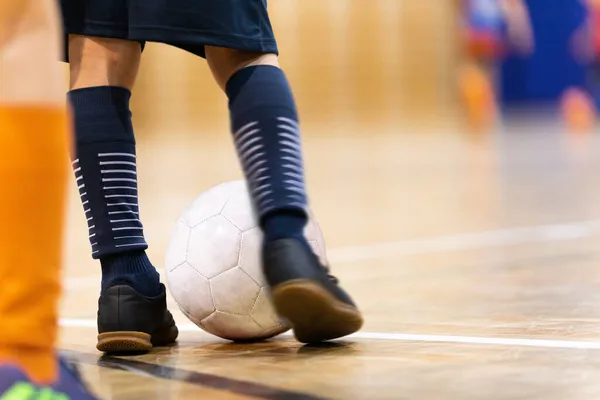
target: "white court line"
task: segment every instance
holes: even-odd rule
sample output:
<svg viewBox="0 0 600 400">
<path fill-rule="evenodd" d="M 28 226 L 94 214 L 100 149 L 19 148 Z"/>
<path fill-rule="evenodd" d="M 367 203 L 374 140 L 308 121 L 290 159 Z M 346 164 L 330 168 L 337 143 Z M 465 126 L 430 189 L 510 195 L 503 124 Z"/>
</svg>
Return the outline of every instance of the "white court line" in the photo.
<svg viewBox="0 0 600 400">
<path fill-rule="evenodd" d="M 452 251 L 467 250 L 496 247 L 504 247 L 532 243 L 547 243 L 580 239 L 600 235 L 600 219 L 560 224 L 531 226 L 434 237 L 417 239 L 411 239 L 335 248 L 327 252 L 329 261 L 334 264 L 364 261 L 389 257 L 394 257 Z M 99 283 L 100 275 L 81 277 L 70 277 L 63 280 L 68 289 Z M 161 274 L 165 271 L 159 270 Z"/>
<path fill-rule="evenodd" d="M 334 262 L 349 262 L 369 260 L 385 257 L 436 253 L 441 252 L 496 247 L 502 247 L 532 243 L 539 243 L 565 241 L 578 239 L 600 235 L 600 219 L 559 224 L 522 227 L 443 236 L 419 239 L 412 239 L 338 248 L 328 252 L 329 259 Z"/>
<path fill-rule="evenodd" d="M 458 343 L 509 346 L 519 346 L 545 348 L 584 349 L 600 349 L 600 342 L 586 341 L 551 340 L 539 339 L 480 337 L 419 334 L 385 333 L 366 332 L 359 332 L 348 336 L 344 339 L 361 339 L 420 342 Z M 96 321 L 92 319 L 82 319 L 62 318 L 59 322 L 62 327 L 92 328 L 96 329 Z M 202 332 L 199 328 L 192 324 L 178 324 L 179 332 Z M 291 333 L 286 333 L 282 336 L 291 336 Z"/>
</svg>

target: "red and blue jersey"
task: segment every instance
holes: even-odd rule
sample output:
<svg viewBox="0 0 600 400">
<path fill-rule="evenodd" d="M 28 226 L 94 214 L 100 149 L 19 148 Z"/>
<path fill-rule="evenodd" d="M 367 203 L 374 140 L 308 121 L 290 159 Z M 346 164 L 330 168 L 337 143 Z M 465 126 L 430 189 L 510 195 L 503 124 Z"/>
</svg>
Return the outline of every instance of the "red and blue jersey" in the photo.
<svg viewBox="0 0 600 400">
<path fill-rule="evenodd" d="M 501 35 L 504 29 L 505 23 L 504 13 L 499 0 L 466 0 L 466 20 L 468 29 L 475 31 L 487 32 Z"/>
<path fill-rule="evenodd" d="M 475 55 L 479 56 L 496 58 L 503 53 L 504 35 L 506 28 L 506 22 L 504 12 L 501 6 L 500 0 L 465 0 L 465 6 L 464 10 L 465 14 L 465 25 L 469 51 Z"/>
</svg>

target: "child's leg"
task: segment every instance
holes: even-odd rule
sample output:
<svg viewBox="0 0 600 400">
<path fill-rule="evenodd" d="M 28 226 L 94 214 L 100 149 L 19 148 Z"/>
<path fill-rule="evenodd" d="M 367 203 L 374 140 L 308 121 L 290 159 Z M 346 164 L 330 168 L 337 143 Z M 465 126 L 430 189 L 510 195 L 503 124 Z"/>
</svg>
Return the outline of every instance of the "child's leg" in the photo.
<svg viewBox="0 0 600 400">
<path fill-rule="evenodd" d="M 3 185 L 0 201 L 0 363 L 18 364 L 34 381 L 51 383 L 58 373 L 53 346 L 57 335 L 57 309 L 60 292 L 60 272 L 65 194 L 68 160 L 67 122 L 65 105 L 61 92 L 62 75 L 57 61 L 60 47 L 58 22 L 54 1 L 31 1 L 15 0 L 19 8 L 11 8 L 14 12 L 0 13 L 0 26 L 12 25 L 12 30 L 2 30 L 0 40 L 0 181 Z M 3 21 L 5 16 L 11 16 L 11 21 Z"/>
</svg>

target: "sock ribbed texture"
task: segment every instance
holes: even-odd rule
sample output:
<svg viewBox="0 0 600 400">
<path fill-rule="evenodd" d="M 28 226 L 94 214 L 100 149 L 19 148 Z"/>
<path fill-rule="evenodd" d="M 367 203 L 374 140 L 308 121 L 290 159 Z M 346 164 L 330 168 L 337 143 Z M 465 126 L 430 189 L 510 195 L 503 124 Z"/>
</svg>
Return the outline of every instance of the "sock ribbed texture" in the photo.
<svg viewBox="0 0 600 400">
<path fill-rule="evenodd" d="M 105 290 L 116 285 L 127 285 L 132 287 L 137 291 L 147 296 L 151 297 L 159 295 L 161 291 L 159 283 L 159 274 L 153 266 L 144 251 L 134 251 L 130 252 L 107 256 L 101 259 L 102 277 L 102 290 Z"/>
<path fill-rule="evenodd" d="M 153 296 L 160 292 L 159 276 L 144 252 L 147 247 L 139 214 L 135 141 L 129 106 L 131 91 L 120 87 L 101 86 L 74 90 L 68 94 L 73 110 L 75 119 L 76 153 L 73 166 L 89 230 L 89 236 L 93 257 L 101 260 L 103 276 L 102 281 L 103 290 L 119 282 L 128 284 L 144 295 Z"/>
<path fill-rule="evenodd" d="M 307 222 L 306 214 L 296 212 L 286 209 L 268 214 L 263 218 L 263 222 L 262 224 L 266 242 L 271 242 L 275 240 L 286 238 L 295 238 L 305 242 L 303 230 Z"/>
</svg>

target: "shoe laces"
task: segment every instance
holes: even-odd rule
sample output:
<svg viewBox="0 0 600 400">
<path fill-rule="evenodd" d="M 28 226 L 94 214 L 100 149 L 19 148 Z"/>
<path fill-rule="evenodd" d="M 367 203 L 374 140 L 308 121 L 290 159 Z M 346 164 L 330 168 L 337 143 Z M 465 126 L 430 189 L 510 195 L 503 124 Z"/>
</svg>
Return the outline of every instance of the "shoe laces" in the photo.
<svg viewBox="0 0 600 400">
<path fill-rule="evenodd" d="M 312 252 L 313 255 L 317 261 L 317 263 L 323 270 L 326 274 L 329 281 L 336 285 L 340 284 L 339 283 L 339 279 L 331 273 L 331 269 L 329 265 L 326 265 L 322 263 L 321 262 L 318 255 L 314 252 Z"/>
<path fill-rule="evenodd" d="M 321 266 L 326 273 L 329 280 L 336 285 L 339 284 L 339 279 L 331 273 L 331 270 L 329 266 L 325 265 L 321 265 Z"/>
</svg>

